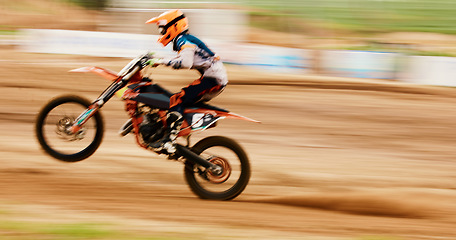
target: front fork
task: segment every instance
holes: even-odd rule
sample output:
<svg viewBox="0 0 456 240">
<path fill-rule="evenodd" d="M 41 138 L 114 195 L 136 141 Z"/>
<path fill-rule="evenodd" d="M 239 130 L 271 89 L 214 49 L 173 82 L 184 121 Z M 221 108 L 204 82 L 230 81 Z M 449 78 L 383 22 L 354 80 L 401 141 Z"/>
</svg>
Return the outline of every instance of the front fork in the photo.
<svg viewBox="0 0 456 240">
<path fill-rule="evenodd" d="M 76 119 L 73 123 L 71 127 L 69 127 L 68 132 L 71 134 L 76 134 L 80 131 L 82 127 L 92 116 L 96 114 L 101 107 L 114 96 L 115 93 L 121 89 L 126 86 L 130 79 L 143 68 L 139 65 L 135 65 L 129 70 L 125 70 L 127 73 L 123 76 L 119 76 L 100 96 L 80 115 Z M 123 72 L 124 70 L 120 71 Z"/>
<path fill-rule="evenodd" d="M 95 115 L 102 106 L 102 103 L 101 105 L 96 102 L 92 104 L 84 111 L 84 112 L 75 119 L 71 127 L 68 129 L 70 134 L 77 134 L 81 129 L 84 124 L 94 115 Z"/>
</svg>

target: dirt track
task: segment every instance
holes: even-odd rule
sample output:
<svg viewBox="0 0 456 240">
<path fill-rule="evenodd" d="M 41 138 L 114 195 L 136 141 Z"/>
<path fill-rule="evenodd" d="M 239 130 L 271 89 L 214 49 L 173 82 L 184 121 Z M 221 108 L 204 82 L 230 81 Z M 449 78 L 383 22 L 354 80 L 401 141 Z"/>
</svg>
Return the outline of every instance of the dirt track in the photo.
<svg viewBox="0 0 456 240">
<path fill-rule="evenodd" d="M 151 233 L 177 233 L 177 237 L 199 239 L 362 239 L 368 236 L 379 236 L 385 239 L 456 239 L 456 150 L 455 146 L 456 138 L 456 89 L 431 87 L 422 87 L 391 82 L 305 77 L 254 72 L 237 67 L 229 67 L 231 83 L 227 90 L 211 103 L 263 122 L 258 124 L 226 119 L 216 128 L 193 137 L 193 141 L 211 135 L 223 135 L 238 140 L 248 152 L 253 170 L 250 184 L 241 196 L 230 202 L 203 201 L 195 197 L 187 187 L 183 178 L 183 166 L 137 147 L 131 135 L 121 139 L 116 132 L 126 118 L 121 101 L 116 99 L 106 105 L 102 112 L 107 126 L 105 138 L 96 154 L 83 162 L 68 164 L 51 159 L 40 150 L 33 133 L 34 116 L 50 98 L 66 93 L 74 93 L 93 100 L 106 85 L 106 81 L 94 75 L 66 73 L 70 69 L 88 65 L 98 65 L 118 71 L 129 60 L 72 56 L 17 53 L 10 49 L 1 49 L 0 54 L 0 85 L 2 92 L 0 114 L 0 200 L 0 204 L 8 206 L 29 206 L 25 212 L 45 214 L 48 221 L 63 221 L 84 216 L 91 219 L 120 222 L 128 228 Z M 175 92 L 197 74 L 158 68 L 154 79 Z"/>
</svg>

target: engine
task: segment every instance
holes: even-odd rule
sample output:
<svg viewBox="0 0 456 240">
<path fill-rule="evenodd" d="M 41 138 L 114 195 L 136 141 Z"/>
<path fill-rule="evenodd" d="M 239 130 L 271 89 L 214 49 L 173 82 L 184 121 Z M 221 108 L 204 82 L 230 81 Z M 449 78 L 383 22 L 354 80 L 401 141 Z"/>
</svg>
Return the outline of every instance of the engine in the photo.
<svg viewBox="0 0 456 240">
<path fill-rule="evenodd" d="M 143 113 L 143 120 L 139 126 L 139 131 L 140 135 L 145 143 L 151 143 L 156 141 L 162 138 L 164 134 L 164 126 L 161 120 L 160 115 L 156 112 L 149 112 L 151 111 Z"/>
</svg>

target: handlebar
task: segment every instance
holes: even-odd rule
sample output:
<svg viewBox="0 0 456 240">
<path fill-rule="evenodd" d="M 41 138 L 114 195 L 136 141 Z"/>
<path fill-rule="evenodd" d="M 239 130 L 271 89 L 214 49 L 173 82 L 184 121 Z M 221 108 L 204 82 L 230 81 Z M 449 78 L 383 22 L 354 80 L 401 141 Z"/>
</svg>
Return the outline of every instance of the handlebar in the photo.
<svg viewBox="0 0 456 240">
<path fill-rule="evenodd" d="M 100 102 L 100 107 L 106 102 L 120 89 L 126 86 L 133 75 L 140 71 L 148 65 L 148 61 L 154 57 L 153 53 L 146 53 L 135 58 L 130 61 L 118 74 L 118 80 L 113 82 L 97 99 L 94 103 L 96 102 Z"/>
<path fill-rule="evenodd" d="M 132 71 L 138 64 L 141 69 L 147 66 L 149 60 L 154 59 L 154 53 L 150 52 L 147 53 L 142 55 L 141 55 L 135 58 L 128 63 L 128 64 L 117 74 L 123 78 L 124 77 Z"/>
</svg>

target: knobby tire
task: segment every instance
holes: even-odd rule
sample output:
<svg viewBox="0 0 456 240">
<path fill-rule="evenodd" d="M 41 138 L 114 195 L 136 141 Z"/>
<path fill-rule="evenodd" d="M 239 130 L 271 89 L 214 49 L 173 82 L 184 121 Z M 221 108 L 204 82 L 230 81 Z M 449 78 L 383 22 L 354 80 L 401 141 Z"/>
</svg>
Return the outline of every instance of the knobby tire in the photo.
<svg viewBox="0 0 456 240">
<path fill-rule="evenodd" d="M 233 186 L 225 191 L 217 192 L 208 190 L 198 183 L 197 178 L 199 178 L 198 173 L 194 173 L 195 165 L 188 160 L 184 169 L 185 178 L 192 192 L 203 199 L 220 200 L 229 200 L 233 199 L 243 192 L 249 182 L 250 176 L 250 164 L 247 155 L 240 145 L 233 140 L 222 136 L 212 136 L 201 140 L 192 147 L 192 151 L 199 154 L 212 147 L 222 147 L 231 150 L 237 157 L 240 162 L 241 172 L 239 177 Z"/>
<path fill-rule="evenodd" d="M 95 136 L 93 140 L 89 146 L 78 152 L 73 154 L 67 154 L 57 151 L 50 146 L 45 137 L 43 133 L 43 127 L 47 116 L 52 110 L 60 105 L 67 103 L 73 103 L 78 104 L 86 108 L 90 106 L 91 102 L 81 97 L 73 95 L 66 95 L 55 98 L 50 101 L 42 108 L 37 117 L 35 128 L 35 133 L 40 145 L 44 151 L 53 157 L 59 160 L 66 162 L 75 162 L 83 160 L 87 158 L 93 154 L 101 144 L 103 137 L 104 129 L 104 125 L 101 113 L 99 111 L 91 118 L 94 118 L 96 123 L 96 131 Z"/>
</svg>

